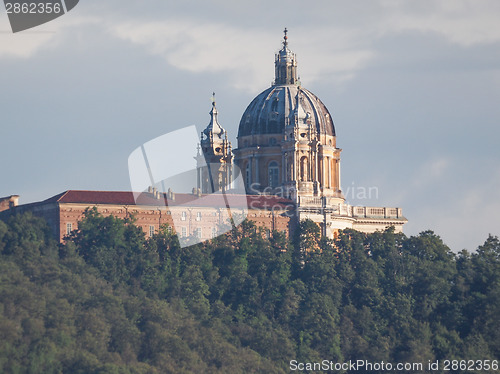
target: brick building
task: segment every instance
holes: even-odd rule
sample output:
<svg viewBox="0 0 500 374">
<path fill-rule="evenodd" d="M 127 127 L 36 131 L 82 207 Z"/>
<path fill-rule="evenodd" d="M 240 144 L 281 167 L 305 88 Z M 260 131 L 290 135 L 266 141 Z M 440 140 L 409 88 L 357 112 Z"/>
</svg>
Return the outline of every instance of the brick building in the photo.
<svg viewBox="0 0 500 374">
<path fill-rule="evenodd" d="M 156 233 L 161 225 L 167 225 L 182 238 L 195 236 L 203 240 L 209 239 L 216 236 L 220 230 L 230 225 L 230 215 L 242 214 L 259 226 L 270 232 L 274 230 L 288 233 L 293 227 L 293 219 L 294 205 L 292 201 L 274 196 L 227 195 L 231 207 L 231 211 L 216 198 L 209 195 L 189 194 L 176 194 L 172 203 L 172 199 L 167 199 L 165 194 L 155 193 L 142 193 L 137 200 L 132 192 L 120 191 L 81 191 L 69 190 L 43 201 L 22 205 L 17 205 L 17 199 L 7 198 L 0 199 L 0 213 L 7 214 L 30 211 L 37 216 L 43 217 L 48 223 L 52 230 L 55 237 L 61 242 L 72 231 L 78 228 L 78 222 L 83 216 L 84 211 L 88 208 L 96 207 L 99 213 L 123 219 L 133 216 L 136 220 L 135 224 L 143 229 L 147 237 Z M 14 200 L 16 204 L 8 204 Z"/>
</svg>

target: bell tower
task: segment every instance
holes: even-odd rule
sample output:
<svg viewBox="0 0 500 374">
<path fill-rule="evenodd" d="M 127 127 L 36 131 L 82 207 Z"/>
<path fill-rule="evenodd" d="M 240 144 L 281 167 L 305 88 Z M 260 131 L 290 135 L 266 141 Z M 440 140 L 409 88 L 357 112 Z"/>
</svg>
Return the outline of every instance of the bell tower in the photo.
<svg viewBox="0 0 500 374">
<path fill-rule="evenodd" d="M 215 94 L 213 92 L 212 104 L 212 108 L 210 112 L 210 122 L 206 128 L 201 133 L 201 139 L 196 158 L 197 162 L 197 187 L 204 193 L 212 193 L 218 191 L 225 191 L 232 181 L 232 170 L 233 156 L 231 143 L 228 140 L 227 131 L 218 123 L 218 111 L 216 107 Z"/>
</svg>

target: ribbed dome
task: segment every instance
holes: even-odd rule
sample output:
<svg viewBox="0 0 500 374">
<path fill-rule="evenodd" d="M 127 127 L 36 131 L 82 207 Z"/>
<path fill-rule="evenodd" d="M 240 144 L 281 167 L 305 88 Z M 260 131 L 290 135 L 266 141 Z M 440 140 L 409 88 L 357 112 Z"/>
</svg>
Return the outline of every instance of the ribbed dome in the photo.
<svg viewBox="0 0 500 374">
<path fill-rule="evenodd" d="M 240 121 L 239 128 L 238 137 L 260 134 L 282 134 L 285 127 L 290 124 L 298 125 L 302 121 L 306 122 L 310 121 L 312 125 L 316 128 L 319 134 L 325 134 L 335 136 L 335 128 L 329 111 L 319 98 L 309 91 L 296 85 L 289 85 L 275 85 L 260 93 L 250 104 L 245 111 Z"/>
</svg>

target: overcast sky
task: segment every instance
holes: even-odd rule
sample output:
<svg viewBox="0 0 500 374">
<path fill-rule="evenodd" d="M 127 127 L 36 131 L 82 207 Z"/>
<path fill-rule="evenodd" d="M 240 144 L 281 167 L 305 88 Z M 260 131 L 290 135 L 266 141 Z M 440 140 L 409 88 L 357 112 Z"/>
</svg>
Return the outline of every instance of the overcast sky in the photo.
<svg viewBox="0 0 500 374">
<path fill-rule="evenodd" d="M 476 249 L 490 234 L 499 235 L 500 191 L 500 2 L 496 0 L 400 1 L 389 0 L 343 1 L 248 1 L 82 0 L 70 13 L 45 25 L 12 35 L 4 7 L 0 5 L 0 126 L 0 196 L 21 195 L 21 204 L 44 199 L 68 189 L 129 190 L 127 158 L 136 147 L 165 133 L 194 124 L 201 130 L 208 124 L 212 90 L 216 92 L 220 123 L 227 129 L 235 145 L 239 119 L 252 98 L 271 85 L 274 73 L 274 53 L 280 49 L 283 27 L 289 28 L 289 46 L 297 55 L 302 85 L 317 95 L 329 109 L 336 126 L 337 144 L 342 150 L 342 185 L 352 205 L 399 206 L 409 221 L 404 230 L 409 236 L 431 228 L 455 251 Z M 356 198 L 357 193 L 374 186 L 379 191 L 368 199 Z"/>
</svg>

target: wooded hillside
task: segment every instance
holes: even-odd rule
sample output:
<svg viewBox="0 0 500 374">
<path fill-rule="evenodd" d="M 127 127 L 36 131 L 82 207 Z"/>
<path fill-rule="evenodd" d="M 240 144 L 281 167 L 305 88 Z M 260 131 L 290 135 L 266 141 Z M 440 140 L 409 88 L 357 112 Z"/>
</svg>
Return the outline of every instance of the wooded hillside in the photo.
<svg viewBox="0 0 500 374">
<path fill-rule="evenodd" d="M 64 246 L 54 241 L 45 222 L 28 214 L 14 216 L 0 223 L 0 373 L 288 373 L 291 359 L 299 362 L 365 360 L 392 362 L 423 362 L 439 359 L 496 360 L 500 357 L 500 241 L 491 235 L 477 251 L 454 254 L 431 230 L 410 238 L 390 231 L 368 235 L 349 230 L 344 231 L 335 243 L 320 239 L 317 225 L 306 220 L 290 241 L 278 232 L 269 241 L 248 221 L 235 230 L 208 243 L 181 249 L 176 238 L 165 229 L 149 240 L 132 222 L 102 216 L 90 209 L 84 221 Z"/>
</svg>

